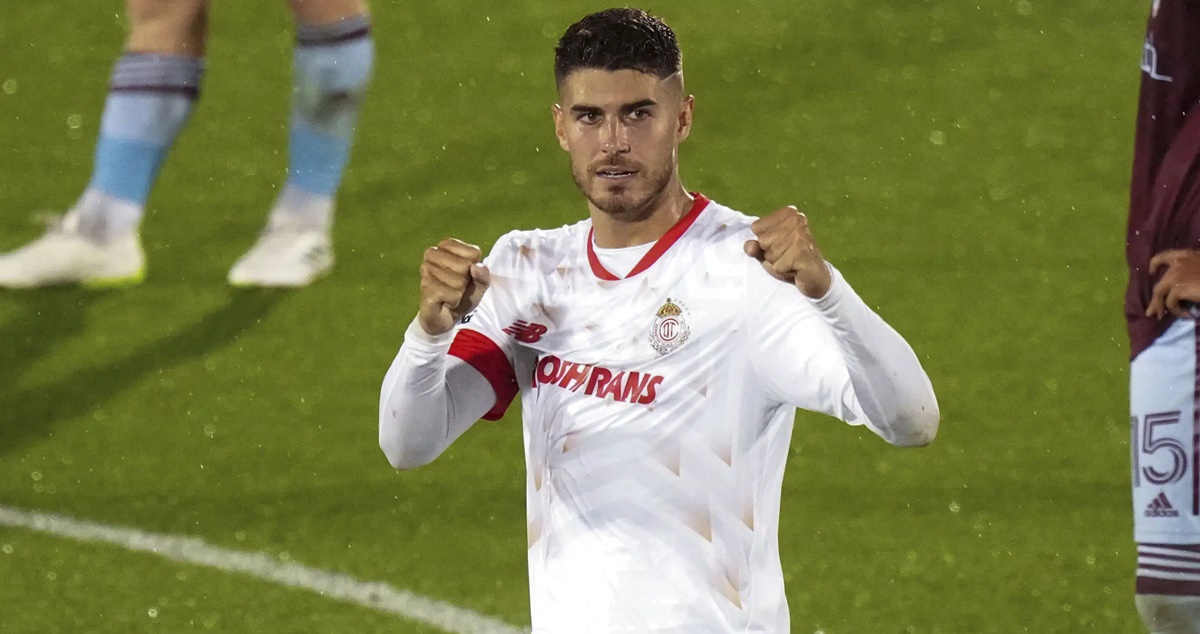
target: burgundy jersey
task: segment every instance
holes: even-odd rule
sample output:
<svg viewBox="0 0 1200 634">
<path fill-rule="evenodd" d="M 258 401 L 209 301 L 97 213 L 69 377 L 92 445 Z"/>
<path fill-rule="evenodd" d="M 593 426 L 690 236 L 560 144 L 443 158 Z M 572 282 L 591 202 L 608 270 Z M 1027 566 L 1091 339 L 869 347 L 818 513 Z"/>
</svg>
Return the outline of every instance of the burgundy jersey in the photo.
<svg viewBox="0 0 1200 634">
<path fill-rule="evenodd" d="M 1200 115 L 1196 106 L 1200 96 L 1200 0 L 1154 0 L 1145 40 L 1141 67 L 1142 73 L 1136 133 L 1126 253 L 1130 274 L 1125 303 L 1125 310 L 1131 341 L 1131 356 L 1135 357 L 1163 333 L 1171 321 L 1144 317 L 1156 278 L 1148 275 L 1148 265 L 1154 254 L 1167 249 L 1181 248 L 1200 249 Z"/>
</svg>

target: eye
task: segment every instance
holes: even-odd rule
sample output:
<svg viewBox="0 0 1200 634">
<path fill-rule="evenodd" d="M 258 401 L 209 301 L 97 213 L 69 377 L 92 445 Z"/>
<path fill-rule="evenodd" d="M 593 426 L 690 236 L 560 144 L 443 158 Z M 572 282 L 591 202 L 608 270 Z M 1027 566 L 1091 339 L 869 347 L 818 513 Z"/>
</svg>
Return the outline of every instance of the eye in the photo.
<svg viewBox="0 0 1200 634">
<path fill-rule="evenodd" d="M 647 109 L 645 108 L 639 108 L 630 113 L 630 118 L 634 120 L 640 120 L 648 118 L 653 114 Z"/>
<path fill-rule="evenodd" d="M 598 122 L 600 119 L 600 114 L 593 112 L 585 112 L 578 115 L 577 120 L 586 123 L 590 124 Z"/>
</svg>

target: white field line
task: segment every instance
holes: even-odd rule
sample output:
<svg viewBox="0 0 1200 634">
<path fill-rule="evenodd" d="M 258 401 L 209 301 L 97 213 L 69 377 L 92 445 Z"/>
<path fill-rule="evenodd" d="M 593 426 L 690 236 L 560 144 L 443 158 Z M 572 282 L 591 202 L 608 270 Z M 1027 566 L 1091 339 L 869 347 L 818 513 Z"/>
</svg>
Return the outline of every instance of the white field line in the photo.
<svg viewBox="0 0 1200 634">
<path fill-rule="evenodd" d="M 218 547 L 196 538 L 156 533 L 84 521 L 60 515 L 29 511 L 0 505 L 0 526 L 17 527 L 67 538 L 82 542 L 111 544 L 133 551 L 152 553 L 171 560 L 237 573 L 291 587 L 305 589 L 327 597 L 398 615 L 411 621 L 431 626 L 452 634 L 522 634 L 528 631 L 466 609 L 397 588 L 381 582 L 365 582 L 346 575 L 292 563 L 283 563 L 262 553 L 241 552 Z"/>
</svg>

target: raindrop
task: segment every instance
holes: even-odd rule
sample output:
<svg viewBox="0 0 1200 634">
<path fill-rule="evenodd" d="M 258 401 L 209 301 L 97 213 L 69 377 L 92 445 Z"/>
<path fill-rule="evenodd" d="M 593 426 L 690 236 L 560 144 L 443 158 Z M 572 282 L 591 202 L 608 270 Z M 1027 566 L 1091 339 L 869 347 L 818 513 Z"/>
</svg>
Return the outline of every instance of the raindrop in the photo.
<svg viewBox="0 0 1200 634">
<path fill-rule="evenodd" d="M 961 510 L 961 505 L 956 501 L 952 501 L 949 505 L 949 509 L 951 513 L 958 514 Z"/>
<path fill-rule="evenodd" d="M 157 608 L 153 608 L 153 607 L 149 609 L 148 608 L 147 613 L 150 618 L 157 618 L 158 614 Z"/>
<path fill-rule="evenodd" d="M 18 88 L 18 84 L 17 80 L 13 78 L 8 78 L 10 79 L 5 80 L 2 86 L 2 88 L 5 94 L 12 95 L 16 93 Z"/>
<path fill-rule="evenodd" d="M 936 130 L 931 133 L 929 138 L 932 143 L 939 146 L 944 145 L 945 141 L 945 133 L 939 130 Z"/>
<path fill-rule="evenodd" d="M 73 130 L 81 127 L 82 123 L 82 119 L 81 115 L 77 114 L 70 114 L 67 119 L 67 124 L 69 128 Z"/>
</svg>

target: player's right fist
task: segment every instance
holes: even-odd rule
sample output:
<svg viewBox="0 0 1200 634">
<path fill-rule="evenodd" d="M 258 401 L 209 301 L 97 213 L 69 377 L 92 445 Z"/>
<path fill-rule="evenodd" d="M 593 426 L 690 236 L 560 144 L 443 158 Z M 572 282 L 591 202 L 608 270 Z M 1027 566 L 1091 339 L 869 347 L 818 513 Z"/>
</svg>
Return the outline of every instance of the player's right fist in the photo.
<svg viewBox="0 0 1200 634">
<path fill-rule="evenodd" d="M 420 268 L 421 282 L 421 300 L 418 318 L 420 325 L 427 334 L 435 336 L 449 332 L 460 319 L 478 306 L 490 282 L 490 275 L 486 267 L 481 264 L 482 254 L 478 247 L 448 237 L 434 247 L 427 248 Z"/>
</svg>

